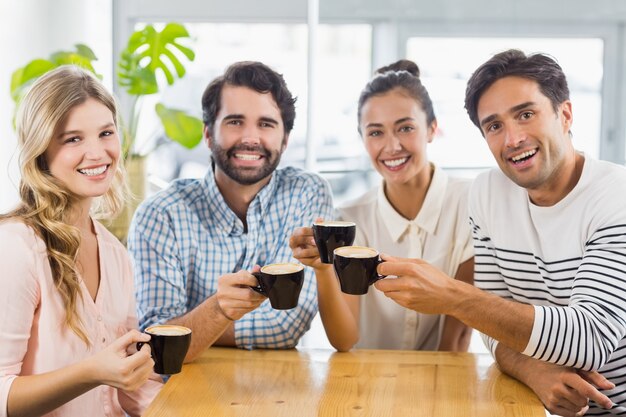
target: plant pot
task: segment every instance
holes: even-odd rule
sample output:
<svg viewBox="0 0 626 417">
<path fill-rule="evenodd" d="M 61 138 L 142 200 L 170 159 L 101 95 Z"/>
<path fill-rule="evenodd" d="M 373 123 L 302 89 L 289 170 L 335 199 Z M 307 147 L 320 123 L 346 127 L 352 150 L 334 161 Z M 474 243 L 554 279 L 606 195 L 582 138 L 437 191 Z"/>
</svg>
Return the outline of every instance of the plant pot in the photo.
<svg viewBox="0 0 626 417">
<path fill-rule="evenodd" d="M 131 195 L 121 211 L 114 219 L 102 221 L 103 223 L 111 233 L 115 235 L 124 245 L 126 245 L 129 227 L 135 211 L 138 206 L 146 197 L 146 186 L 147 182 L 146 169 L 146 156 L 130 156 L 125 163 L 127 183 L 128 183 Z"/>
</svg>

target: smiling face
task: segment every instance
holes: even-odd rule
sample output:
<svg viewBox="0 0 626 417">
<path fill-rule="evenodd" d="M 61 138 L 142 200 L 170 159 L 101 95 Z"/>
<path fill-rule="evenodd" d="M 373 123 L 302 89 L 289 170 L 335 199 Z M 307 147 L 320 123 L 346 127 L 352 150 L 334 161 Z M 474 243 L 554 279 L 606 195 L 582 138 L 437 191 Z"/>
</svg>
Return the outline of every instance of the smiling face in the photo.
<svg viewBox="0 0 626 417">
<path fill-rule="evenodd" d="M 502 171 L 516 184 L 529 190 L 531 197 L 533 192 L 558 191 L 572 175 L 571 169 L 575 154 L 569 133 L 573 118 L 570 101 L 566 100 L 558 106 L 556 113 L 548 97 L 542 94 L 536 82 L 525 78 L 509 76 L 500 79 L 492 84 L 483 94 L 478 102 L 477 112 L 481 130 L 486 138 L 489 147 Z"/>
<path fill-rule="evenodd" d="M 373 96 L 365 102 L 361 111 L 360 130 L 368 153 L 374 167 L 388 184 L 405 184 L 421 175 L 430 176 L 430 170 L 427 158 L 426 147 L 432 141 L 436 127 L 436 120 L 429 127 L 426 114 L 417 100 L 403 93 L 402 89 L 394 89 L 384 94 Z"/>
<path fill-rule="evenodd" d="M 112 113 L 105 105 L 90 97 L 84 102 L 72 108 L 63 122 L 58 127 L 44 155 L 47 166 L 51 175 L 64 184 L 68 191 L 81 200 L 88 200 L 104 195 L 111 185 L 120 155 L 120 142 Z"/>
<path fill-rule="evenodd" d="M 222 89 L 220 109 L 217 115 L 213 132 L 209 132 L 205 127 L 205 132 L 216 166 L 216 178 L 219 182 L 224 175 L 237 183 L 244 185 L 250 185 L 255 184 L 269 177 L 276 168 L 280 160 L 280 156 L 286 147 L 287 141 L 279 108 L 270 93 L 260 93 L 246 87 L 226 85 Z"/>
</svg>

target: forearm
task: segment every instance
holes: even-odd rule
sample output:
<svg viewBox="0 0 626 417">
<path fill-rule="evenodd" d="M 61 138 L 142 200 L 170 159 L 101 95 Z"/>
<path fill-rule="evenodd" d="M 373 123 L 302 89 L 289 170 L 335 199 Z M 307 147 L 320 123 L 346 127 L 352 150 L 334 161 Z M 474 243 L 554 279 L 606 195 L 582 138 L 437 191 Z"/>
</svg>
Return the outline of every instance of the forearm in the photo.
<svg viewBox="0 0 626 417">
<path fill-rule="evenodd" d="M 496 346 L 495 359 L 501 371 L 510 376 L 529 386 L 531 385 L 530 372 L 531 366 L 537 365 L 538 361 L 512 349 L 500 343 Z"/>
<path fill-rule="evenodd" d="M 349 296 L 342 293 L 338 282 L 335 276 L 331 265 L 327 265 L 315 270 L 317 283 L 318 301 L 318 306 L 323 325 L 328 338 L 333 347 L 340 351 L 349 351 L 359 339 L 358 316 L 358 299 L 354 296 Z M 354 297 L 352 309 L 348 302 L 347 297 Z"/>
<path fill-rule="evenodd" d="M 233 322 L 226 317 L 219 307 L 216 294 L 208 298 L 194 309 L 184 315 L 168 321 L 168 324 L 174 324 L 189 327 L 192 331 L 191 343 L 184 362 L 193 361 L 200 353 L 215 343 L 229 327 L 232 327 Z"/>
<path fill-rule="evenodd" d="M 7 412 L 9 417 L 38 416 L 48 413 L 101 384 L 90 377 L 94 374 L 89 369 L 87 362 L 83 361 L 76 364 L 54 371 L 43 374 L 28 376 L 19 376 L 13 381 L 8 398 Z"/>
<path fill-rule="evenodd" d="M 504 299 L 498 296 L 479 289 L 471 285 L 457 281 L 451 281 L 452 288 L 446 296 L 449 307 L 447 314 L 453 316 L 470 327 L 488 335 L 518 352 L 524 351 L 530 338 L 534 323 L 534 310 L 533 306 Z"/>
<path fill-rule="evenodd" d="M 440 351 L 463 352 L 467 352 L 471 339 L 472 329 L 455 318 L 450 316 L 444 316 L 442 320 L 445 320 L 441 338 L 438 349 Z"/>
</svg>

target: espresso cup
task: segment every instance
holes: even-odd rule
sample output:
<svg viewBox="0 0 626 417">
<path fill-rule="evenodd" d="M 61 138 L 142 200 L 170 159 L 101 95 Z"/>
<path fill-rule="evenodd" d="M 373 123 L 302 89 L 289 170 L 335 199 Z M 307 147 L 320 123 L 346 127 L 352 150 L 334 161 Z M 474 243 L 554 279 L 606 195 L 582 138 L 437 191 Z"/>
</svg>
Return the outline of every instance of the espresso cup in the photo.
<svg viewBox="0 0 626 417">
<path fill-rule="evenodd" d="M 183 326 L 173 325 L 156 325 L 146 328 L 144 332 L 151 336 L 150 342 L 138 342 L 137 347 L 138 351 L 144 343 L 150 344 L 152 357 L 155 363 L 154 367 L 154 371 L 159 374 L 175 374 L 181 371 L 182 365 L 191 341 L 191 329 Z"/>
<path fill-rule="evenodd" d="M 336 248 L 346 246 L 352 245 L 354 241 L 356 233 L 356 226 L 354 222 L 334 221 L 315 222 L 312 227 L 314 235 L 315 242 L 319 252 L 321 261 L 327 264 L 333 264 L 333 253 Z"/>
<path fill-rule="evenodd" d="M 348 294 L 359 295 L 367 294 L 370 285 L 385 277 L 377 273 L 377 267 L 382 261 L 377 250 L 372 248 L 356 246 L 346 246 L 335 249 L 334 254 L 334 268 L 340 283 L 341 291 Z"/>
<path fill-rule="evenodd" d="M 252 274 L 257 278 L 259 285 L 251 288 L 269 298 L 272 308 L 279 310 L 294 309 L 297 305 L 304 279 L 304 265 L 293 263 L 276 263 L 274 264 L 269 264 L 261 268 L 261 271 Z"/>
</svg>

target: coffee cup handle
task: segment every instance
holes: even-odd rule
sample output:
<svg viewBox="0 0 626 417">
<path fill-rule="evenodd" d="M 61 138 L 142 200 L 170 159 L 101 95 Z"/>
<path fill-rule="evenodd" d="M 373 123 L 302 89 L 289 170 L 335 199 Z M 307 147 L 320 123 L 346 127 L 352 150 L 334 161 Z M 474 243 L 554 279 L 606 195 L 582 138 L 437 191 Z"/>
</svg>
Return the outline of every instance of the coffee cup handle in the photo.
<svg viewBox="0 0 626 417">
<path fill-rule="evenodd" d="M 369 283 L 369 285 L 371 285 L 378 281 L 387 277 L 386 275 L 382 275 L 378 273 L 377 272 L 376 277 L 374 277 Z M 380 257 L 377 260 L 377 266 L 384 262 Z"/>
<path fill-rule="evenodd" d="M 257 286 L 249 286 L 251 289 L 263 295 L 267 296 L 267 295 L 260 284 L 260 279 L 261 273 L 259 272 L 253 272 L 252 275 L 255 276 L 255 277 L 259 283 Z"/>
<path fill-rule="evenodd" d="M 148 344 L 150 343 L 148 342 L 138 342 L 137 341 L 136 346 L 137 351 L 140 351 L 143 346 L 143 345 Z"/>
</svg>

